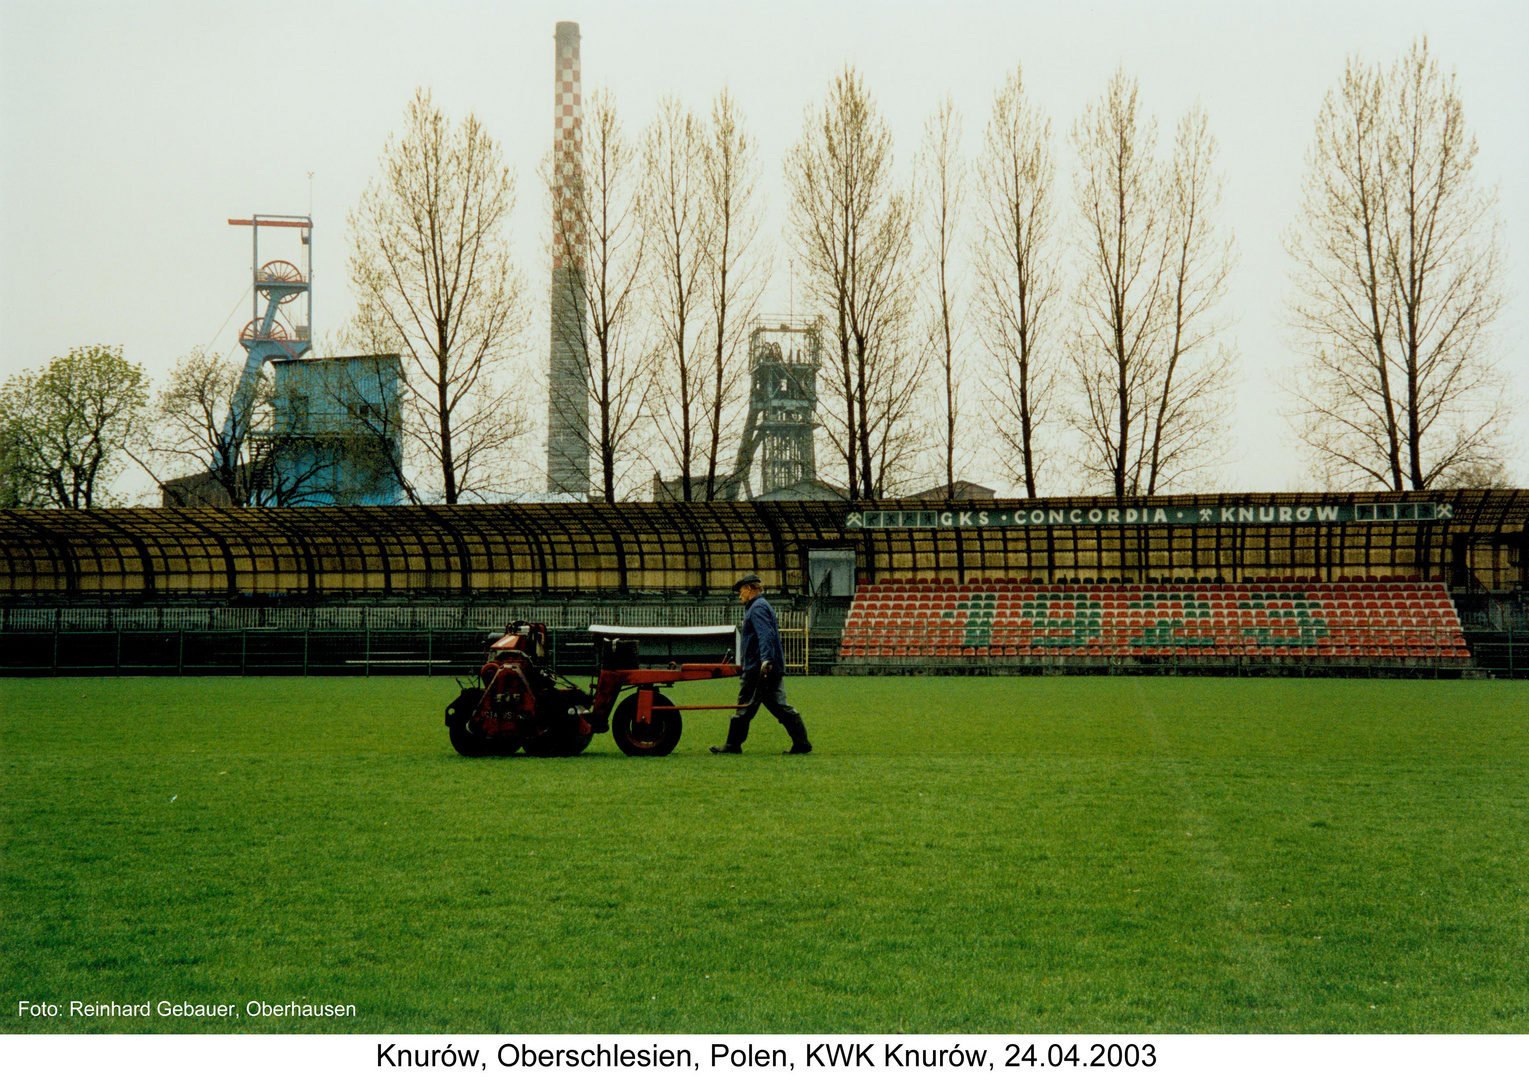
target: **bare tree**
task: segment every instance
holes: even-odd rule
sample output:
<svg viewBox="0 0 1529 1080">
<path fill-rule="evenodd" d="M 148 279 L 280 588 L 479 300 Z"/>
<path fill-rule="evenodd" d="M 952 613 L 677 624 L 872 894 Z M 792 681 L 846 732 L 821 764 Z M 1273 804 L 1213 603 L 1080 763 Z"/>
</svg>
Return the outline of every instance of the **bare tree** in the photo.
<svg viewBox="0 0 1529 1080">
<path fill-rule="evenodd" d="M 272 380 L 264 371 L 246 408 L 232 413 L 234 400 L 239 391 L 243 365 L 228 363 L 211 350 L 198 347 L 179 359 L 156 398 L 151 457 L 165 464 L 165 469 L 187 474 L 204 473 L 230 506 L 258 505 L 258 496 L 250 431 L 269 418 Z M 145 467 L 160 481 L 159 471 L 145 462 Z"/>
<path fill-rule="evenodd" d="M 982 339 L 993 360 L 990 391 L 996 404 L 996 435 L 1010 460 L 1009 471 L 1032 499 L 1037 496 L 1043 454 L 1038 432 L 1047 419 L 1057 372 L 1054 354 L 1047 349 L 1057 288 L 1056 212 L 1053 200 L 1054 168 L 1051 122 L 1025 97 L 1020 69 L 1016 69 L 997 92 L 985 135 L 978 203 L 981 228 L 977 254 L 979 313 Z"/>
<path fill-rule="evenodd" d="M 1349 59 L 1342 81 L 1325 98 L 1308 162 L 1300 215 L 1286 240 L 1293 267 L 1289 318 L 1305 360 L 1292 382 L 1297 428 L 1319 471 L 1335 482 L 1368 482 L 1395 490 L 1418 490 L 1500 472 L 1507 415 L 1503 381 L 1494 361 L 1493 325 L 1501 310 L 1503 260 L 1495 192 L 1481 188 L 1474 175 L 1477 144 L 1467 127 L 1454 76 L 1444 76 L 1422 38 L 1387 71 Z"/>
<path fill-rule="evenodd" d="M 696 500 L 696 468 L 703 449 L 702 427 L 707 414 L 708 364 L 705 336 L 708 326 L 705 310 L 707 280 L 715 225 L 707 196 L 705 128 L 702 122 L 673 97 L 664 98 L 643 139 L 644 207 L 643 228 L 651 278 L 650 286 L 660 343 L 651 372 L 653 390 L 651 407 L 660 441 L 677 467 L 681 501 Z"/>
<path fill-rule="evenodd" d="M 503 487 L 504 453 L 529 429 L 524 407 L 514 392 L 515 381 L 503 368 L 517 350 L 527 319 L 522 287 L 505 231 L 514 202 L 515 186 L 497 145 L 472 113 L 453 129 L 426 89 L 419 89 L 407 108 L 402 136 L 390 136 L 381 159 L 381 174 L 370 183 L 349 219 L 351 243 L 348 267 L 360 310 L 345 334 L 348 345 L 370 352 L 397 353 L 403 357 L 403 428 L 438 476 L 444 501 L 453 504 L 464 496 L 493 494 Z"/>
<path fill-rule="evenodd" d="M 713 101 L 703 160 L 705 180 L 704 193 L 711 230 L 706 271 L 706 296 L 712 351 L 706 415 L 704 421 L 706 473 L 704 496 L 708 501 L 731 493 L 732 487 L 720 473 L 723 434 L 746 379 L 746 343 L 770 269 L 768 255 L 758 247 L 761 208 L 756 190 L 760 173 L 756 150 L 730 93 L 724 88 Z"/>
<path fill-rule="evenodd" d="M 146 379 L 142 367 L 124 360 L 120 347 L 95 346 L 72 349 L 66 356 L 56 357 L 39 371 L 25 371 L 0 387 L 0 431 L 4 436 L 6 464 L 16 472 L 6 482 L 8 500 L 65 509 L 89 509 L 106 501 L 111 483 L 142 436 L 147 414 Z"/>
<path fill-rule="evenodd" d="M 874 334 L 869 339 L 876 361 L 870 365 L 869 390 L 860 414 L 865 419 L 862 446 L 869 445 L 872 455 L 863 476 L 871 479 L 867 498 L 885 498 L 907 493 L 913 484 L 927 482 L 917 462 L 927 458 L 933 432 L 920 421 L 920 410 L 926 395 L 924 381 L 929 365 L 929 355 L 917 340 L 913 286 L 903 285 L 898 305 L 875 323 Z"/>
<path fill-rule="evenodd" d="M 574 294 L 561 306 L 569 325 L 555 329 L 581 352 L 588 383 L 585 391 L 595 411 L 593 436 L 599 460 L 600 498 L 611 503 L 624 493 L 625 473 L 633 455 L 635 434 L 645 412 L 643 400 L 651 358 L 637 318 L 646 257 L 641 159 L 626 137 L 612 92 L 601 88 L 589 96 L 582 124 L 581 163 L 570 171 L 561 171 L 557 162 L 547 172 L 549 198 L 561 215 L 552 242 L 555 263 L 578 270 L 556 279 Z M 551 401 L 552 411 L 566 406 Z"/>
<path fill-rule="evenodd" d="M 891 135 L 857 72 L 848 66 L 832 83 L 822 109 L 808 109 L 802 136 L 785 158 L 790 230 L 812 295 L 830 314 L 837 371 L 826 381 L 838 408 L 825 411 L 827 437 L 845 463 L 851 497 L 872 499 L 884 493 L 901 439 L 925 362 L 911 342 L 908 323 L 915 303 L 909 265 L 913 227 L 912 200 L 894 177 Z"/>
<path fill-rule="evenodd" d="M 921 192 L 920 230 L 926 251 L 929 321 L 928 336 L 940 380 L 941 444 L 939 458 L 948 497 L 954 497 L 963 370 L 962 335 L 965 313 L 960 300 L 960 269 L 956 264 L 957 244 L 964 210 L 966 169 L 961 153 L 962 123 L 952 98 L 947 96 L 926 124 L 918 164 Z"/>
<path fill-rule="evenodd" d="M 1091 104 L 1072 129 L 1079 163 L 1075 186 L 1081 220 L 1079 242 L 1081 271 L 1076 304 L 1078 323 L 1072 348 L 1083 404 L 1076 421 L 1085 439 L 1084 470 L 1109 481 L 1117 498 L 1141 493 L 1140 477 L 1152 390 L 1154 361 L 1165 307 L 1163 209 L 1154 157 L 1156 136 L 1155 121 L 1138 115 L 1138 85 L 1117 69 L 1102 100 Z"/>
<path fill-rule="evenodd" d="M 1197 104 L 1181 119 L 1163 188 L 1166 199 L 1166 279 L 1168 310 L 1156 401 L 1152 407 L 1146 486 L 1149 495 L 1224 459 L 1227 407 L 1236 365 L 1236 351 L 1225 338 L 1230 322 L 1219 309 L 1235 262 L 1234 240 L 1217 229 L 1225 182 L 1216 167 L 1217 142 L 1210 132 L 1206 112 Z"/>
<path fill-rule="evenodd" d="M 1218 335 L 1226 329 L 1214 316 L 1231 264 L 1231 248 L 1216 236 L 1213 217 L 1222 183 L 1214 170 L 1214 143 L 1199 111 L 1193 109 L 1180 126 L 1173 160 L 1166 169 L 1156 163 L 1156 121 L 1140 114 L 1137 83 L 1117 70 L 1102 99 L 1089 107 L 1072 130 L 1079 163 L 1075 185 L 1080 219 L 1078 251 L 1081 272 L 1075 306 L 1077 320 L 1070 349 L 1081 400 L 1073 420 L 1085 440 L 1080 463 L 1085 472 L 1109 484 L 1117 498 L 1155 493 L 1213 462 L 1219 453 L 1230 350 L 1219 349 Z"/>
</svg>

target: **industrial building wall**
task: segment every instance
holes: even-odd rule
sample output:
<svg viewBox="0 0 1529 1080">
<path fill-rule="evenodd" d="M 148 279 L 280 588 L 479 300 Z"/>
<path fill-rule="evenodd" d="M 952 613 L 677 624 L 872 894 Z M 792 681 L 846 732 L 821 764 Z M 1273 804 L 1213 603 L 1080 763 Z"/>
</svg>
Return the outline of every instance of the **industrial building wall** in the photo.
<svg viewBox="0 0 1529 1080">
<path fill-rule="evenodd" d="M 1529 491 L 1443 491 L 1391 497 L 1391 504 L 1448 506 L 1448 516 L 1423 520 L 1279 522 L 1279 509 L 1319 504 L 1353 513 L 1381 495 L 1226 495 L 1140 500 L 1138 508 L 1194 507 L 1210 512 L 1194 524 L 1110 523 L 1114 500 L 1080 499 L 945 504 L 902 501 L 863 503 L 746 503 L 512 504 L 439 507 L 359 507 L 271 510 L 213 508 L 74 511 L 0 510 L 0 603 L 153 602 L 175 598 L 272 596 L 303 602 L 443 596 L 725 592 L 742 573 L 758 572 L 771 590 L 800 593 L 810 586 L 811 551 L 852 551 L 862 581 L 901 576 L 1033 578 L 1039 580 L 1197 576 L 1235 580 L 1291 575 L 1330 580 L 1365 574 L 1412 574 L 1483 592 L 1523 588 Z M 1271 515 L 1270 523 L 1234 520 L 1247 508 Z M 1024 524 L 993 525 L 1001 516 Z"/>
</svg>

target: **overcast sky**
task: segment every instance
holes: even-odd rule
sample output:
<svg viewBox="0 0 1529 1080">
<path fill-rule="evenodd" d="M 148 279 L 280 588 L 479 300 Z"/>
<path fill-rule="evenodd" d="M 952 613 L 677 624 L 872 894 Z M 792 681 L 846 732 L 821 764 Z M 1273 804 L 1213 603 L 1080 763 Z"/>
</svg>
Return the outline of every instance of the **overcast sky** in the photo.
<svg viewBox="0 0 1529 1080">
<path fill-rule="evenodd" d="M 1510 304 L 1500 325 L 1502 355 L 1520 403 L 1529 397 L 1529 129 L 1528 5 L 1504 3 L 859 4 L 832 2 L 747 4 L 471 3 L 36 3 L 0 0 L 0 380 L 82 343 L 120 344 L 156 378 L 197 344 L 231 352 L 248 313 L 249 235 L 224 221 L 253 212 L 307 213 L 315 215 L 315 335 L 332 334 L 352 308 L 344 274 L 345 222 L 415 87 L 426 85 L 453 118 L 474 110 L 500 142 L 521 184 L 513 231 L 538 315 L 525 362 L 538 370 L 546 365 L 546 232 L 535 167 L 550 144 L 553 29 L 560 18 L 581 23 L 584 87 L 609 86 L 634 134 L 667 92 L 702 110 L 722 85 L 731 87 L 759 141 L 772 237 L 781 223 L 780 159 L 801 130 L 803 112 L 846 61 L 860 68 L 892 128 L 900 162 L 910 161 L 926 117 L 947 92 L 965 114 L 968 149 L 975 149 L 996 85 L 1019 63 L 1029 90 L 1063 134 L 1119 64 L 1140 80 L 1142 100 L 1165 134 L 1197 98 L 1207 107 L 1227 179 L 1226 220 L 1241 253 L 1229 300 L 1242 362 L 1231 459 L 1219 486 L 1248 491 L 1308 487 L 1272 378 L 1294 362 L 1278 320 L 1288 269 L 1279 238 L 1291 224 L 1318 105 L 1351 54 L 1388 63 L 1423 33 L 1441 61 L 1458 72 L 1469 124 L 1480 141 L 1479 180 L 1498 187 L 1508 243 Z M 1529 483 L 1529 425 L 1520 406 L 1512 473 Z M 765 307 L 787 307 L 785 256 Z"/>
</svg>

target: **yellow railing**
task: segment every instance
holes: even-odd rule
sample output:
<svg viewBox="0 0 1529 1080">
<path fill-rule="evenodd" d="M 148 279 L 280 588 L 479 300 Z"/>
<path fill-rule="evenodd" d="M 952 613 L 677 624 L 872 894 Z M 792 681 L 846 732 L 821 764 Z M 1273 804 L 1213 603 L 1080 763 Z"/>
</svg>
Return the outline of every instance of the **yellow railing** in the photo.
<svg viewBox="0 0 1529 1080">
<path fill-rule="evenodd" d="M 799 628 L 783 627 L 779 630 L 784 656 L 786 674 L 805 674 L 807 670 L 809 650 L 809 629 L 805 627 Z"/>
</svg>

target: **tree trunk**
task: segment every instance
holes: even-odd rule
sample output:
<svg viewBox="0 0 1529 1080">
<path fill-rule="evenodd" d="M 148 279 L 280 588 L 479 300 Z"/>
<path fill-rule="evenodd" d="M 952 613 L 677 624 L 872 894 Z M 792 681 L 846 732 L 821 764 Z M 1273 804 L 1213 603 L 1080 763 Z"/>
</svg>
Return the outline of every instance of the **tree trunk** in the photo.
<svg viewBox="0 0 1529 1080">
<path fill-rule="evenodd" d="M 436 360 L 437 364 L 436 388 L 444 497 L 446 504 L 455 504 L 458 500 L 458 493 L 452 443 L 452 435 L 449 369 L 449 354 L 447 340 L 447 327 L 441 324 L 438 328 Z"/>
</svg>

